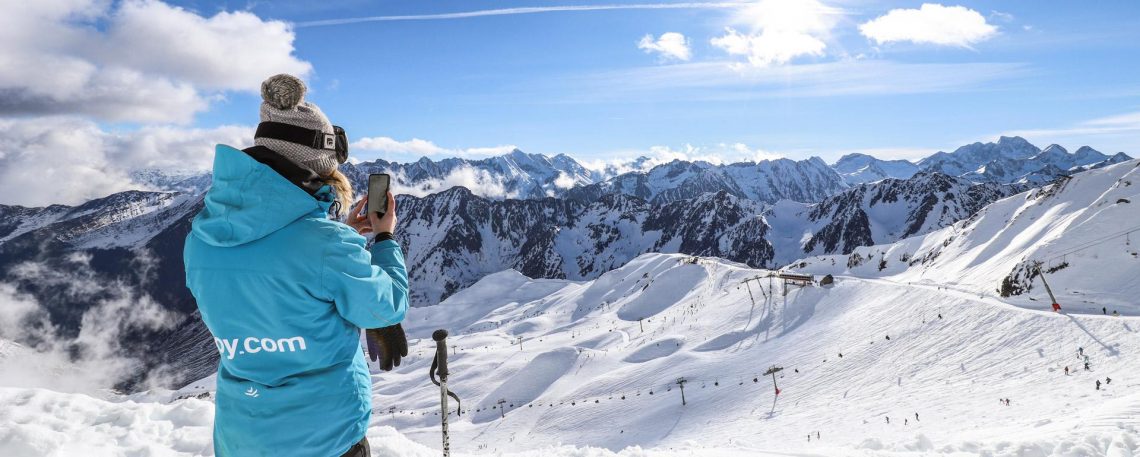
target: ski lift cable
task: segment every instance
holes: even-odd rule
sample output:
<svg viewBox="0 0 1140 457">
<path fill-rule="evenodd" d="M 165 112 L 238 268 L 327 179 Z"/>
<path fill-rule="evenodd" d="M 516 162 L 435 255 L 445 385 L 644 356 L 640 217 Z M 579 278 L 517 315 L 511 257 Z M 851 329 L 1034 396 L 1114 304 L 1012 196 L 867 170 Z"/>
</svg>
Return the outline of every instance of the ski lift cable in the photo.
<svg viewBox="0 0 1140 457">
<path fill-rule="evenodd" d="M 1134 232 L 1140 231 L 1140 226 L 1136 226 L 1122 231 L 1116 232 L 1112 234 L 1079 244 L 1066 250 L 1055 254 L 1049 257 L 1041 258 L 1039 261 L 1043 263 L 1094 247 L 1095 246 L 1106 243 L 1119 237 L 1126 236 Z"/>
</svg>

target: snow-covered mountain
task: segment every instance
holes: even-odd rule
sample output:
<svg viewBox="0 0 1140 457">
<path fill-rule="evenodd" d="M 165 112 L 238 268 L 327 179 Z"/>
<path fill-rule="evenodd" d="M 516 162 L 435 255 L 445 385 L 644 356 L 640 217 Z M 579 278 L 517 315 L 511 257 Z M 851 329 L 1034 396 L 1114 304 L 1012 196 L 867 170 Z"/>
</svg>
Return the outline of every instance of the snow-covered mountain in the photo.
<svg viewBox="0 0 1140 457">
<path fill-rule="evenodd" d="M 963 220 L 936 231 L 887 244 L 857 248 L 848 256 L 818 256 L 794 262 L 797 267 L 809 272 L 883 276 L 899 281 L 930 283 L 986 295 L 999 294 L 1012 303 L 1036 309 L 1048 309 L 1050 302 L 1039 276 L 1044 273 L 1061 305 L 1076 311 L 1100 313 L 1118 310 L 1131 314 L 1140 313 L 1134 297 L 1140 294 L 1140 207 L 1140 159 L 1074 174 L 1071 178 L 996 201 Z M 1090 310 L 1089 303 L 1100 304 Z"/>
<path fill-rule="evenodd" d="M 206 191 L 212 183 L 211 175 L 206 172 L 186 170 L 162 169 L 147 168 L 134 170 L 129 173 L 130 180 L 144 188 L 138 190 L 155 190 L 172 192 L 195 193 L 201 193 Z"/>
<path fill-rule="evenodd" d="M 1125 153 L 1119 153 L 1110 157 L 1085 145 L 1071 154 L 1061 146 L 1053 144 L 1042 150 L 1020 137 L 1002 137 L 995 143 L 975 143 L 961 147 L 950 153 L 940 151 L 918 162 L 918 166 L 923 170 L 940 172 L 948 175 L 963 177 L 975 182 L 1008 183 L 1023 183 L 1033 185 L 1042 185 L 1062 176 L 1084 170 L 1121 162 L 1131 159 Z"/>
<path fill-rule="evenodd" d="M 394 187 L 404 193 L 420 196 L 445 190 L 454 186 L 463 186 L 482 196 L 494 198 L 535 199 L 561 195 L 569 188 L 598 182 L 608 177 L 603 172 L 589 169 L 570 157 L 562 154 L 551 157 L 540 154 L 530 154 L 517 149 L 507 154 L 478 160 L 451 158 L 434 161 L 425 157 L 416 162 L 406 163 L 389 162 L 384 160 L 343 165 L 342 169 L 358 189 L 365 189 L 367 185 L 367 176 L 372 173 L 388 173 L 392 175 Z"/>
<path fill-rule="evenodd" d="M 836 172 L 840 174 L 849 185 L 855 185 L 863 183 L 876 181 L 888 178 L 905 179 L 909 178 L 919 171 L 918 165 L 906 160 L 882 160 L 866 154 L 854 153 L 842 156 L 832 167 Z"/>
<path fill-rule="evenodd" d="M 909 179 L 886 179 L 871 183 L 864 183 L 820 203 L 798 209 L 796 204 L 787 203 L 775 206 L 771 212 L 773 219 L 798 221 L 789 231 L 786 221 L 773 235 L 773 239 L 792 240 L 806 253 L 849 253 L 859 246 L 867 246 L 927 233 L 968 217 L 986 205 L 1024 189 L 1018 186 L 995 185 L 988 183 L 977 185 L 965 179 L 948 177 L 941 173 L 920 172 Z"/>
<path fill-rule="evenodd" d="M 407 228 L 396 236 L 407 249 L 415 303 L 422 305 L 435 303 L 484 276 L 505 269 L 515 269 L 531 277 L 591 279 L 647 252 L 670 252 L 719 257 L 749 265 L 775 267 L 812 253 L 849 253 L 857 247 L 889 242 L 939 229 L 967 217 L 986 204 L 1018 191 L 1018 187 L 993 184 L 975 185 L 963 179 L 932 173 L 921 173 L 907 180 L 889 179 L 861 185 L 812 205 L 785 200 L 770 205 L 739 197 L 723 189 L 688 199 L 651 201 L 621 193 L 610 193 L 584 202 L 576 199 L 515 200 L 499 201 L 478 196 L 459 188 L 417 199 L 400 199 L 401 221 Z"/>
<path fill-rule="evenodd" d="M 401 230 L 396 235 L 406 248 L 416 305 L 432 304 L 490 273 L 512 268 L 535 277 L 590 279 L 647 252 L 671 252 L 720 257 L 756 266 L 776 266 L 811 253 L 848 253 L 855 247 L 888 242 L 938 229 L 965 217 L 983 205 L 1012 192 L 1008 187 L 993 185 L 971 186 L 967 181 L 922 172 L 908 180 L 889 179 L 861 185 L 812 205 L 784 200 L 772 206 L 741 197 L 723 189 L 682 199 L 647 200 L 618 192 L 587 199 L 498 199 L 482 197 L 461 186 L 422 197 L 400 195 Z M 0 207 L 0 270 L 53 253 L 97 250 L 116 259 L 108 264 L 129 264 L 142 255 L 155 257 L 167 282 L 155 286 L 181 294 L 181 243 L 193 215 L 201 208 L 201 196 L 181 193 L 131 191 L 92 201 L 74 208 L 55 206 L 43 208 Z"/>
<path fill-rule="evenodd" d="M 567 198 L 583 201 L 592 201 L 603 195 L 618 193 L 633 196 L 655 203 L 687 199 L 707 193 L 726 192 L 737 197 L 759 202 L 773 203 L 780 200 L 790 200 L 802 202 L 816 202 L 842 191 L 848 187 L 841 176 L 819 158 L 815 157 L 805 160 L 797 161 L 782 159 L 716 165 L 702 161 L 693 162 L 678 160 L 656 166 L 646 172 L 629 172 L 596 184 L 573 188 L 568 193 Z"/>
</svg>

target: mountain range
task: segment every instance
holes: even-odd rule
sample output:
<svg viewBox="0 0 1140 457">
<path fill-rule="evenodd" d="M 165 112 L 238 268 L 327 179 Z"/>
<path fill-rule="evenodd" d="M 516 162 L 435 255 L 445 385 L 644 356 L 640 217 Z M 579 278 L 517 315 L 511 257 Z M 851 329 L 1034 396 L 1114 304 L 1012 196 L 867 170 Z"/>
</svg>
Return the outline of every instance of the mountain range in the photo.
<svg viewBox="0 0 1140 457">
<path fill-rule="evenodd" d="M 405 194 L 422 196 L 460 185 L 479 195 L 499 199 L 538 199 L 553 197 L 589 201 L 610 193 L 622 193 L 655 202 L 677 200 L 722 190 L 736 196 L 771 204 L 784 199 L 803 202 L 817 202 L 852 186 L 889 178 L 906 179 L 921 171 L 941 173 L 979 183 L 1039 185 L 1072 173 L 1129 160 L 1130 156 L 1122 152 L 1109 156 L 1085 145 L 1071 153 L 1062 146 L 1053 144 L 1041 149 L 1022 138 L 1002 136 L 995 142 L 964 145 L 951 152 L 940 151 L 916 162 L 899 159 L 884 160 L 862 153 L 846 154 L 831 165 L 816 157 L 803 160 L 780 159 L 722 164 L 678 159 L 663 163 L 643 156 L 626 163 L 591 168 L 564 154 L 549 156 L 515 150 L 503 155 L 480 159 L 452 158 L 432 160 L 425 157 L 415 162 L 402 163 L 379 160 L 344 164 L 341 168 L 357 189 L 364 189 L 370 173 L 390 173 L 396 189 Z M 199 192 L 208 188 L 210 182 L 208 173 L 144 169 L 133 172 L 131 178 L 148 190 Z"/>
<path fill-rule="evenodd" d="M 996 163 L 1033 151 L 1012 138 L 987 145 L 969 145 L 915 164 L 917 172 L 896 161 L 881 161 L 869 156 L 847 156 L 831 167 L 819 158 L 719 164 L 678 160 L 636 170 L 623 169 L 591 170 L 565 155 L 552 157 L 515 151 L 507 155 L 480 160 L 454 159 L 397 164 L 381 161 L 344 165 L 342 169 L 361 190 L 368 174 L 382 170 L 392 174 L 396 185 L 411 190 L 398 197 L 400 228 L 396 236 L 406 251 L 414 306 L 433 305 L 491 273 L 513 268 L 531 277 L 589 280 L 648 252 L 679 253 L 718 257 L 756 267 L 775 268 L 808 255 L 847 254 L 860 247 L 893 242 L 940 229 L 970 216 L 986 205 L 1030 187 L 1026 175 L 973 173 L 975 162 Z M 61 332 L 76 331 L 93 298 L 25 274 L 32 263 L 47 271 L 73 270 L 75 255 L 83 256 L 89 277 L 135 289 L 185 319 L 172 333 L 136 337 L 136 347 L 150 346 L 154 364 L 176 361 L 179 366 L 210 367 L 212 352 L 198 350 L 211 344 L 184 283 L 182 244 L 193 216 L 200 210 L 209 176 L 141 171 L 135 175 L 160 191 L 127 191 L 73 206 L 55 205 L 39 208 L 0 205 L 0 276 L 42 302 Z M 1086 167 L 1098 167 L 1127 156 L 1104 157 L 1087 147 L 1072 155 L 1051 147 L 1032 156 L 1047 162 L 1032 173 L 1061 176 Z M 182 360 L 189 351 L 201 359 Z"/>
</svg>

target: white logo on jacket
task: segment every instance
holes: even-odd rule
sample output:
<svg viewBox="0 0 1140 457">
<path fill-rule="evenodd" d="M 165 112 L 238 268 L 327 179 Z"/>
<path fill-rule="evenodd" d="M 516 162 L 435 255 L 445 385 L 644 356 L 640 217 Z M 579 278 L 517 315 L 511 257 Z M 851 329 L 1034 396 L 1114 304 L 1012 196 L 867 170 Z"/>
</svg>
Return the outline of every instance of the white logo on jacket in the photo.
<svg viewBox="0 0 1140 457">
<path fill-rule="evenodd" d="M 256 354 L 266 352 L 270 353 L 277 352 L 294 352 L 307 350 L 306 340 L 300 336 L 276 339 L 252 337 L 227 339 L 213 338 L 221 356 L 231 360 L 238 355 Z"/>
<path fill-rule="evenodd" d="M 258 390 L 252 387 L 250 387 L 245 391 L 245 395 L 250 397 L 255 398 L 259 397 L 259 393 Z"/>
</svg>

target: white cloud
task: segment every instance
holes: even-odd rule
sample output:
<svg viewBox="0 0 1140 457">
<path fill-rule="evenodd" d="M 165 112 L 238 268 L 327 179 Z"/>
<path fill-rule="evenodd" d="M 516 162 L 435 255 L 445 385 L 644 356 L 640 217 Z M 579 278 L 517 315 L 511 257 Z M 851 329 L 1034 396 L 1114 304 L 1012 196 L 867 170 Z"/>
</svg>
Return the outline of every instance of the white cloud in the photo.
<svg viewBox="0 0 1140 457">
<path fill-rule="evenodd" d="M 125 1 L 112 15 L 106 46 L 102 50 L 101 59 L 152 74 L 159 74 L 186 81 L 208 89 L 241 90 L 256 90 L 267 76 L 278 73 L 305 75 L 312 70 L 311 65 L 293 55 L 294 34 L 289 24 L 279 21 L 266 21 L 249 12 L 220 12 L 208 18 L 155 0 Z"/>
<path fill-rule="evenodd" d="M 393 173 L 393 183 L 392 188 L 394 193 L 410 195 L 420 197 L 439 192 L 458 186 L 465 187 L 473 193 L 484 197 L 500 199 L 505 198 L 518 198 L 517 192 L 507 191 L 503 180 L 487 171 L 468 166 L 463 166 L 455 169 L 440 179 L 419 180 L 414 184 L 401 173 Z"/>
<path fill-rule="evenodd" d="M 25 387 L 48 388 L 59 391 L 93 393 L 114 387 L 118 383 L 140 374 L 142 361 L 127 355 L 122 345 L 123 337 L 141 330 L 168 330 L 180 324 L 182 319 L 150 298 L 121 283 L 97 277 L 90 265 L 90 255 L 75 254 L 67 257 L 67 268 L 54 268 L 38 263 L 23 263 L 12 268 L 10 278 L 22 282 L 31 282 L 67 294 L 71 299 L 88 300 L 92 305 L 79 316 L 77 333 L 67 332 L 52 323 L 48 311 L 49 306 L 18 290 L 15 284 L 0 281 L 0 350 L 0 361 L 6 369 L 0 371 L 0 387 Z M 164 366 L 147 374 L 145 386 L 169 388 L 171 379 L 162 379 L 168 372 Z M 9 346 L 8 341 L 16 342 L 18 346 Z"/>
<path fill-rule="evenodd" d="M 986 22 L 986 18 L 976 11 L 962 6 L 947 6 L 927 2 L 918 9 L 894 9 L 884 15 L 860 25 L 859 30 L 863 35 L 879 44 L 909 41 L 915 43 L 967 47 L 990 38 L 997 34 L 997 27 Z"/>
<path fill-rule="evenodd" d="M 674 160 L 695 161 L 702 161 L 717 165 L 741 162 L 771 160 L 784 157 L 780 154 L 758 148 L 751 147 L 743 143 L 738 142 L 734 143 L 720 143 L 709 145 L 697 146 L 686 144 L 678 150 L 668 146 L 651 146 L 650 151 L 653 157 L 663 164 Z"/>
<path fill-rule="evenodd" d="M 172 168 L 197 171 L 207 170 L 212 163 L 214 144 L 221 143 L 239 146 L 251 140 L 253 131 L 250 127 L 226 126 L 209 129 L 184 129 L 172 127 L 147 127 L 124 133 L 104 131 L 92 121 L 70 117 L 44 117 L 29 119 L 0 119 L 0 203 L 39 206 L 50 204 L 75 204 L 116 192 L 143 187 L 131 181 L 129 170 L 143 168 Z"/>
<path fill-rule="evenodd" d="M 580 160 L 583 166 L 589 169 L 611 175 L 615 175 L 628 172 L 645 172 L 656 166 L 678 160 L 694 162 L 701 161 L 719 165 L 742 162 L 754 162 L 784 158 L 783 154 L 750 146 L 744 143 L 735 142 L 704 145 L 685 144 L 678 148 L 662 145 L 652 146 L 645 150 L 624 150 L 611 153 L 612 159 Z"/>
<path fill-rule="evenodd" d="M 711 44 L 734 56 L 743 56 L 752 66 L 761 67 L 785 64 L 798 57 L 805 56 L 819 57 L 825 55 L 830 33 L 842 12 L 815 0 L 762 0 L 740 10 L 734 19 L 734 24 L 748 28 L 742 32 L 733 27 L 726 27 L 724 35 L 711 39 Z"/>
<path fill-rule="evenodd" d="M 638 48 L 643 50 L 647 53 L 656 53 L 663 59 L 674 59 L 682 61 L 688 61 L 691 57 L 691 50 L 688 39 L 682 34 L 677 32 L 666 32 L 661 35 L 655 41 L 652 35 L 645 35 L 638 44 Z"/>
<path fill-rule="evenodd" d="M 0 95 L 0 115 L 80 114 L 110 121 L 189 123 L 195 114 L 208 108 L 209 100 L 223 90 L 256 90 L 263 77 L 280 72 L 308 75 L 312 65 L 293 56 L 294 35 L 287 23 L 263 20 L 248 12 L 222 12 L 208 18 L 155 0 L 127 0 L 120 2 L 92 0 L 47 0 L 23 3 L 17 8 L 9 8 L 0 18 Z"/>
<path fill-rule="evenodd" d="M 415 138 L 405 141 L 401 141 L 388 137 L 367 137 L 354 141 L 351 145 L 352 150 L 402 155 L 415 157 L 432 156 L 473 157 L 482 157 L 506 154 L 517 148 L 513 145 L 502 145 L 490 147 L 476 147 L 455 149 L 438 146 L 432 141 Z"/>
<path fill-rule="evenodd" d="M 563 189 L 568 189 L 573 188 L 576 183 L 575 179 L 567 173 L 563 172 L 559 172 L 558 177 L 553 181 L 553 185 L 558 188 Z"/>
</svg>

